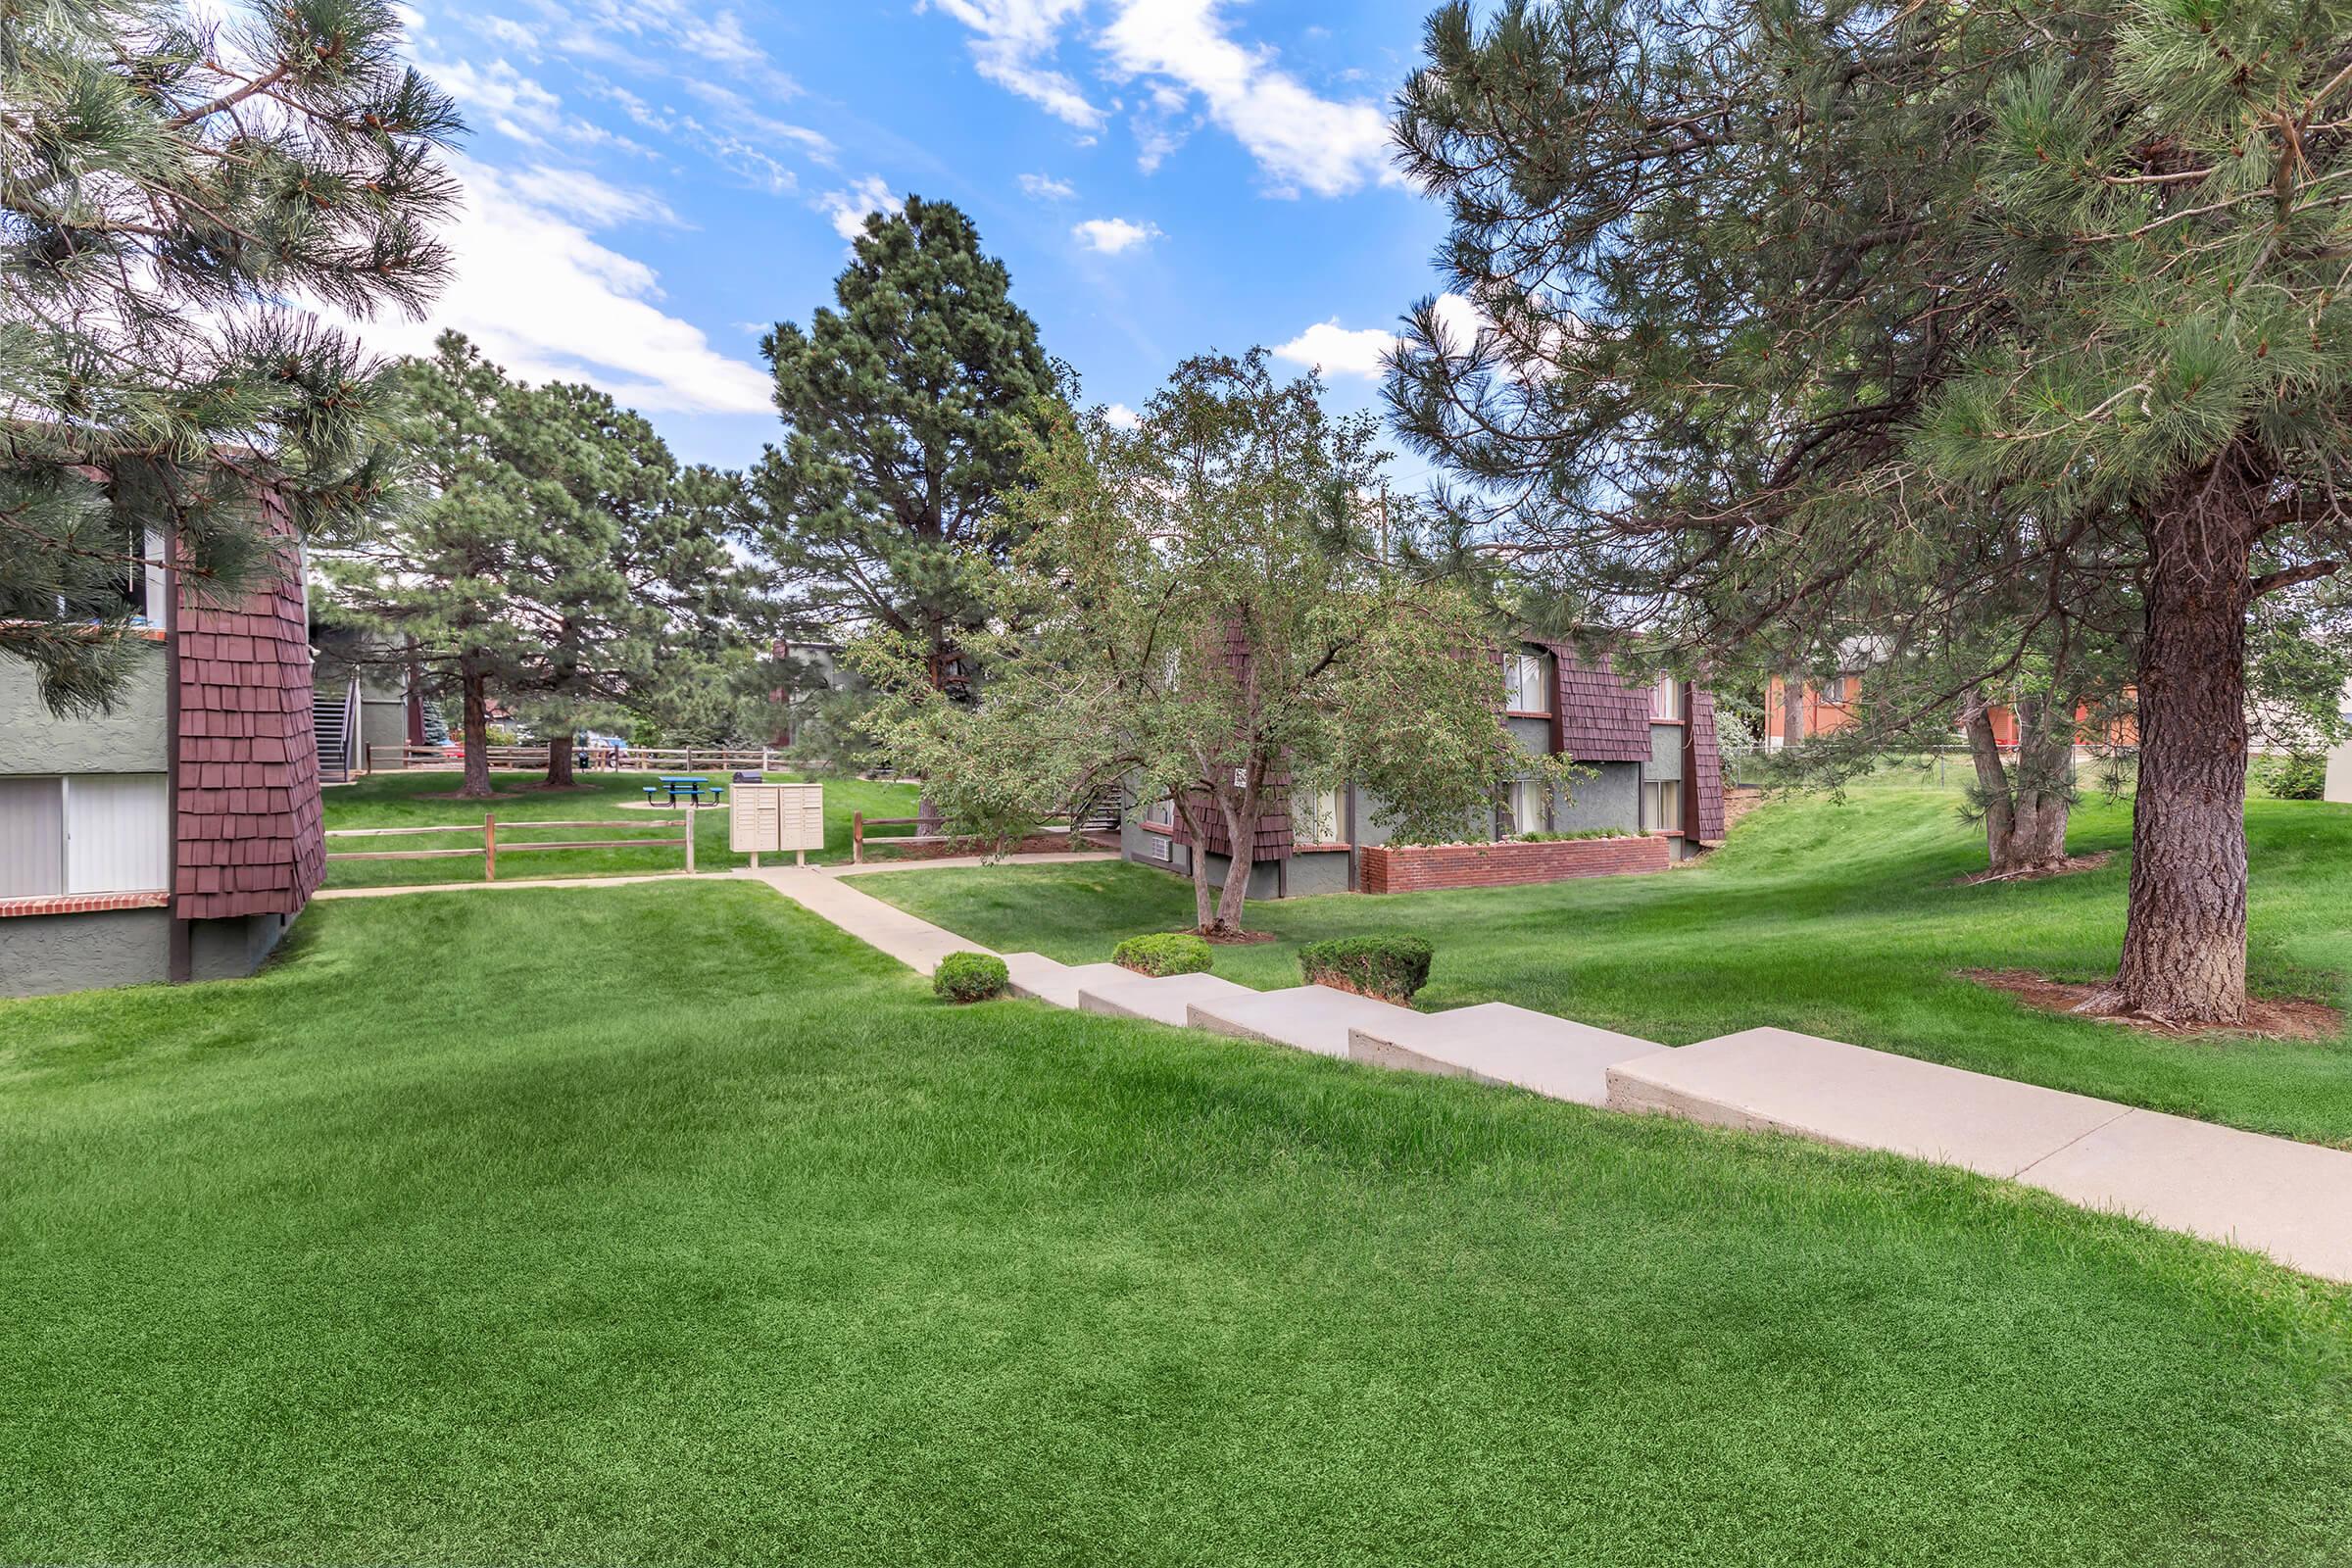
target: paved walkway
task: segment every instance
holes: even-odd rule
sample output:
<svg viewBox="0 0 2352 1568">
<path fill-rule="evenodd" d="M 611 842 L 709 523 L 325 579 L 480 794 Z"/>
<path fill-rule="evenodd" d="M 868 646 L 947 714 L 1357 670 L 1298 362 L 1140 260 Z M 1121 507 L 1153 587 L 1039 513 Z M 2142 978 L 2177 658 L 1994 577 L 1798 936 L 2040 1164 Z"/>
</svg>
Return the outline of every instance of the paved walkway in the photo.
<svg viewBox="0 0 2352 1568">
<path fill-rule="evenodd" d="M 1756 1029 L 1677 1049 L 1495 1002 L 1428 1014 L 1316 985 L 1257 993 L 1207 974 L 1150 978 L 1108 964 L 1067 965 L 1036 954 L 1005 955 L 1014 993 L 1084 1010 L 1152 1018 L 1391 1067 L 1466 1077 L 1616 1110 L 1669 1113 L 1723 1126 L 1774 1131 L 1954 1165 L 2037 1187 L 2085 1207 L 2121 1211 L 2164 1227 L 2255 1250 L 2311 1274 L 2352 1283 L 2352 1152 L 2249 1133 L 1777 1029 Z M 871 866 L 747 871 L 829 921 L 927 974 L 950 951 L 989 951 L 844 884 Z"/>
</svg>

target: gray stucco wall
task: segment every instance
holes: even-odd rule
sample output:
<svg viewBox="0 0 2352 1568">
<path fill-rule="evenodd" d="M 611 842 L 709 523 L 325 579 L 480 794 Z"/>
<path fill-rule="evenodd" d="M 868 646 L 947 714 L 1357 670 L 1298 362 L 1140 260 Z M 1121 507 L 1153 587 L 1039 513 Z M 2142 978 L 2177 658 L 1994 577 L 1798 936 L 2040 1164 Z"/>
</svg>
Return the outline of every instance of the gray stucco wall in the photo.
<svg viewBox="0 0 2352 1568">
<path fill-rule="evenodd" d="M 396 748 L 408 745 L 407 710 L 405 697 L 363 696 L 359 738 L 363 748 L 360 763 L 367 765 L 368 752 L 364 749 L 373 747 Z M 400 765 L 388 756 L 384 760 L 388 766 Z"/>
<path fill-rule="evenodd" d="M 1635 829 L 1639 826 L 1640 786 L 1642 776 L 1641 765 L 1626 761 L 1582 764 L 1588 771 L 1571 781 L 1565 805 L 1554 799 L 1555 831 L 1572 832 L 1604 828 Z"/>
<path fill-rule="evenodd" d="M 157 908 L 0 918 L 0 996 L 24 997 L 167 980 L 169 968 L 170 914 Z"/>
<path fill-rule="evenodd" d="M 166 686 L 167 663 L 160 645 L 152 645 L 112 711 L 86 717 L 58 718 L 43 705 L 31 667 L 19 660 L 0 658 L 0 775 L 139 772 L 160 774 L 169 766 Z"/>
<path fill-rule="evenodd" d="M 0 917 L 0 997 L 28 997 L 128 985 L 165 983 L 170 977 L 171 916 L 163 908 Z M 232 919 L 196 921 L 190 931 L 190 978 L 198 981 L 241 978 L 251 974 L 277 945 L 292 922 L 277 913 Z"/>
<path fill-rule="evenodd" d="M 1645 777 L 1649 781 L 1678 780 L 1683 776 L 1682 759 L 1686 727 L 1682 725 L 1651 725 L 1651 755 Z"/>
<path fill-rule="evenodd" d="M 197 981 L 241 978 L 251 974 L 274 949 L 291 924 L 291 917 L 272 912 L 237 918 L 196 921 L 191 930 L 190 978 Z"/>
</svg>

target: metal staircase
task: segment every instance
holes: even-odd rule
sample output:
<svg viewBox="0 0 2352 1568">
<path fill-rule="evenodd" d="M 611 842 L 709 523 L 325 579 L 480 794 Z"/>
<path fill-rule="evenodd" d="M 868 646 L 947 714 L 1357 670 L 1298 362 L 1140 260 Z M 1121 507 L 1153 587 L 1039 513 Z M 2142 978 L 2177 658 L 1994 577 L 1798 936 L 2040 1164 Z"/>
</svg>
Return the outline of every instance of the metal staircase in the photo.
<svg viewBox="0 0 2352 1568">
<path fill-rule="evenodd" d="M 349 782 L 355 767 L 359 711 L 358 682 L 355 676 L 341 690 L 314 691 L 314 733 L 321 783 Z"/>
</svg>

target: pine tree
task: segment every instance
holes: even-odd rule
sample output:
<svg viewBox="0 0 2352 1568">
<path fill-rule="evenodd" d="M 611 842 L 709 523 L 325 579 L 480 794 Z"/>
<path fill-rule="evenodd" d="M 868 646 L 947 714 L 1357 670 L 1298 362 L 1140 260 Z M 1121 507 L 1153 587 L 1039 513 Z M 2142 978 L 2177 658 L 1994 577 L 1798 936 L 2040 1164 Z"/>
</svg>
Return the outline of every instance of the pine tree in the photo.
<svg viewBox="0 0 2352 1568">
<path fill-rule="evenodd" d="M 528 481 L 512 460 L 527 440 L 531 419 L 527 394 L 460 334 L 440 335 L 432 358 L 401 362 L 391 375 L 400 416 L 394 428 L 427 497 L 356 545 L 318 560 L 342 614 L 443 690 L 454 689 L 460 701 L 464 770 L 460 797 L 484 800 L 492 794 L 487 732 L 493 694 L 529 686 L 543 643 L 541 627 L 525 626 L 512 611 L 510 585 L 524 582 L 545 555 Z"/>
<path fill-rule="evenodd" d="M 1012 302 L 1006 268 L 982 253 L 976 227 L 956 206 L 909 196 L 902 213 L 871 215 L 835 285 L 836 308 L 815 311 L 807 329 L 781 322 L 763 340 L 785 431 L 782 446 L 768 449 L 755 475 L 763 545 L 799 616 L 838 634 L 883 629 L 919 647 L 936 689 L 961 698 L 971 691 L 970 635 L 983 624 L 986 571 L 1015 541 L 1004 525 L 1006 494 L 1018 485 L 1021 443 L 1041 429 L 1057 385 L 1032 318 Z"/>
<path fill-rule="evenodd" d="M 8 444 L 0 454 L 0 655 L 29 662 L 52 709 L 103 708 L 118 692 L 138 647 L 123 587 L 150 560 L 150 535 L 191 587 L 229 596 L 277 558 L 258 498 L 273 491 L 307 538 L 345 539 L 383 511 L 396 489 L 375 362 L 289 302 L 316 301 L 355 314 L 422 308 L 447 272 L 447 256 L 429 228 L 455 195 L 440 148 L 459 127 L 452 106 L 402 62 L 395 7 L 380 0 L 273 0 L 227 28 L 194 24 L 176 0 L 47 0 L 0 11 L 0 381 L 10 406 Z"/>
<path fill-rule="evenodd" d="M 455 332 L 441 335 L 432 358 L 399 366 L 403 441 L 431 496 L 362 545 L 320 562 L 346 617 L 374 634 L 390 656 L 417 663 L 461 696 L 466 798 L 490 795 L 486 732 L 493 700 L 549 740 L 549 788 L 571 785 L 571 738 L 577 725 L 627 710 L 659 683 L 662 660 L 723 634 L 737 568 L 724 541 L 742 525 L 744 489 L 740 476 L 699 466 L 682 469 L 649 422 L 597 389 L 571 383 L 520 384 Z"/>
<path fill-rule="evenodd" d="M 549 742 L 548 788 L 572 786 L 572 734 L 583 723 L 643 708 L 641 697 L 659 682 L 663 663 L 727 633 L 724 606 L 737 574 L 724 541 L 743 523 L 743 486 L 739 476 L 701 466 L 682 468 L 648 421 L 599 390 L 580 384 L 553 383 L 513 393 L 503 457 L 522 477 L 531 521 L 525 558 L 509 580 L 508 613 L 531 631 L 534 651 L 527 667 L 513 673 L 516 713 Z"/>
<path fill-rule="evenodd" d="M 1407 438 L 1458 475 L 1471 501 L 1512 500 L 1511 531 L 1690 645 L 1725 650 L 1843 620 L 1899 633 L 1919 606 L 1944 616 L 2017 572 L 2081 583 L 2125 573 L 2143 607 L 2135 675 L 2141 739 L 2128 929 L 2111 1007 L 2180 1021 L 2236 1021 L 2244 1010 L 2246 633 L 2256 602 L 2339 571 L 2352 537 L 2340 497 L 2352 475 L 2352 306 L 2342 293 L 2352 211 L 2339 189 L 2352 171 L 2352 4 L 2344 0 L 2104 0 L 2064 8 L 1710 5 L 1689 0 L 1518 0 L 1482 22 L 1451 4 L 1429 24 L 1430 64 L 1403 90 L 1396 131 L 1411 177 L 1450 206 L 1449 273 L 1492 324 L 1472 343 L 1448 340 L 1434 306 L 1419 310 L 1391 387 Z M 2024 545 L 2004 558 L 1966 542 L 2017 534 Z"/>
</svg>

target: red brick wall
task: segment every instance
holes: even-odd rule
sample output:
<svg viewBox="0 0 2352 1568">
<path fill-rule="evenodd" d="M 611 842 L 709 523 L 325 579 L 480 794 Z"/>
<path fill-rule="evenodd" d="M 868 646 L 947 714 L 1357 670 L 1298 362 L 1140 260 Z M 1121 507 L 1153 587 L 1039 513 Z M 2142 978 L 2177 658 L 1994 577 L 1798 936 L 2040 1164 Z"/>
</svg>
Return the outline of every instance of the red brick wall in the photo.
<svg viewBox="0 0 2352 1568">
<path fill-rule="evenodd" d="M 1544 883 L 1580 877 L 1663 871 L 1671 864 L 1670 840 L 1662 835 L 1635 837 L 1476 845 L 1365 848 L 1360 854 L 1361 887 L 1368 894 Z"/>
</svg>

